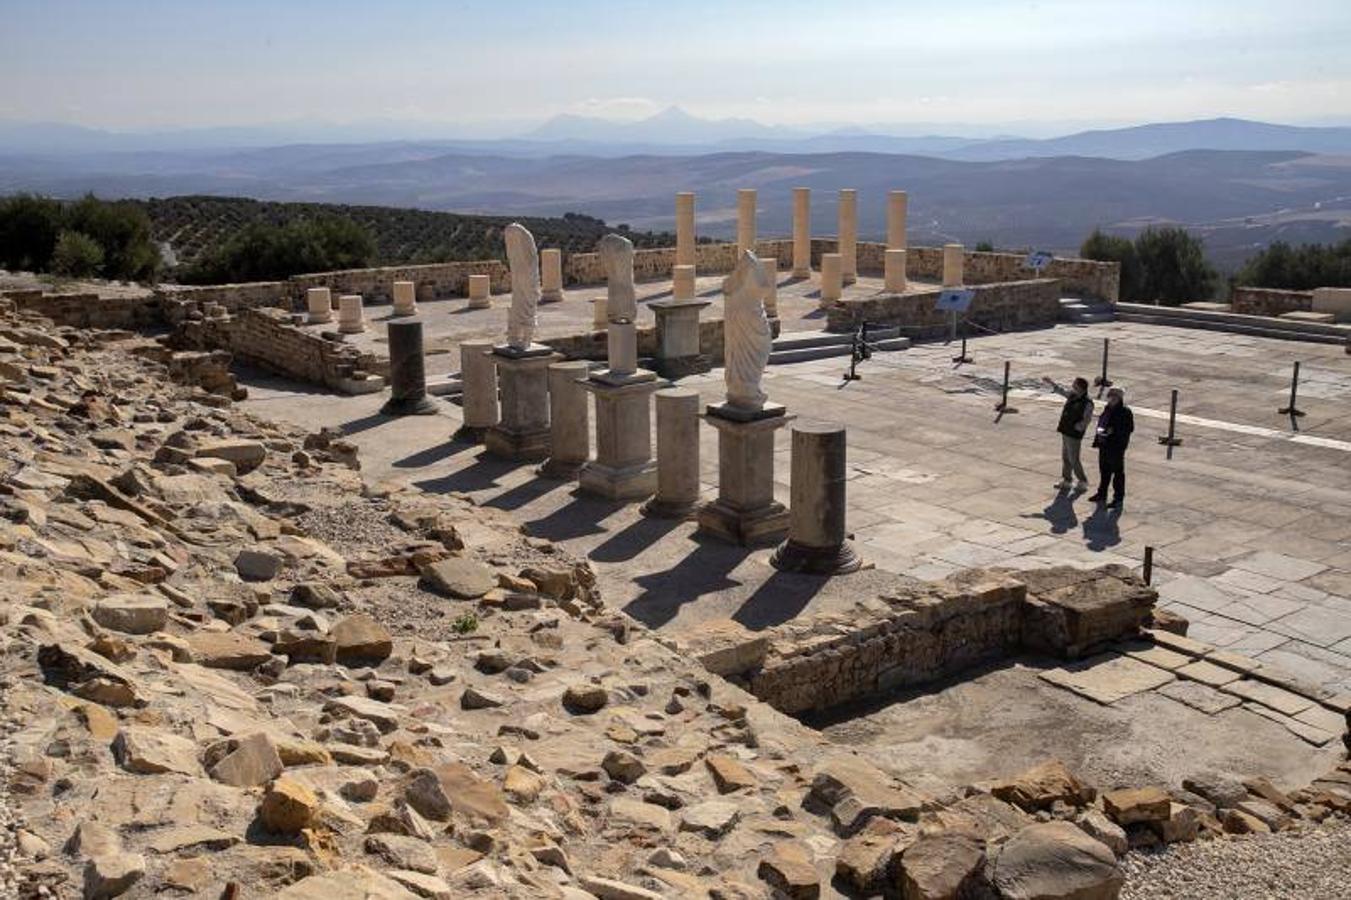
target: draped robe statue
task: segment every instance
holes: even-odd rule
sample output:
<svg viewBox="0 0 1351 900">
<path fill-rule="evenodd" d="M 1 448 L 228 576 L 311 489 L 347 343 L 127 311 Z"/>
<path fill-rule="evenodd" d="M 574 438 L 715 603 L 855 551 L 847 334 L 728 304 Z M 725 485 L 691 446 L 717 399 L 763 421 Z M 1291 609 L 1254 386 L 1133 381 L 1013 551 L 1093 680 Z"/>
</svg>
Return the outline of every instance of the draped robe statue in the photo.
<svg viewBox="0 0 1351 900">
<path fill-rule="evenodd" d="M 770 326 L 763 305 L 763 298 L 769 286 L 767 274 L 753 253 L 747 249 L 742 254 L 734 270 L 724 281 L 725 374 L 727 402 L 732 407 L 750 410 L 761 410 L 767 398 L 760 386 L 770 353 L 772 339 Z"/>
<path fill-rule="evenodd" d="M 504 233 L 512 286 L 512 299 L 508 317 L 507 344 L 515 350 L 522 351 L 530 347 L 536 325 L 536 309 L 541 296 L 541 285 L 538 253 L 533 235 L 523 226 L 517 223 L 511 223 L 504 229 Z"/>
<path fill-rule="evenodd" d="M 636 322 L 637 314 L 633 264 L 634 248 L 631 240 L 610 232 L 600 240 L 598 248 L 607 281 L 606 317 L 609 322 Z"/>
</svg>

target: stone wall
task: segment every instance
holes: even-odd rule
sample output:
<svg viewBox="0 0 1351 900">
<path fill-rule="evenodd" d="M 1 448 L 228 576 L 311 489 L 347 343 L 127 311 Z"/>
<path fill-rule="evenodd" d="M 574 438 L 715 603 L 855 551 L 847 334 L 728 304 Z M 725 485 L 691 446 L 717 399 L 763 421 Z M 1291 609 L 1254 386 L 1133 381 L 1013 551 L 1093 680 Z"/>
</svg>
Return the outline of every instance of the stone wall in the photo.
<svg viewBox="0 0 1351 900">
<path fill-rule="evenodd" d="M 1262 288 L 1258 287 L 1233 287 L 1230 300 L 1231 311 L 1238 314 L 1275 317 L 1291 311 L 1310 311 L 1312 307 L 1312 292 Z"/>
<path fill-rule="evenodd" d="M 183 320 L 176 328 L 170 340 L 171 345 L 180 349 L 229 351 L 237 362 L 254 365 L 277 374 L 347 393 L 360 393 L 382 388 L 382 380 L 370 377 L 388 364 L 350 345 L 295 326 L 286 311 L 272 308 L 256 308 L 219 318 Z"/>
<path fill-rule="evenodd" d="M 218 285 L 166 285 L 156 291 L 163 322 L 174 326 L 194 313 L 203 311 L 208 304 L 217 304 L 232 314 L 245 309 L 270 306 L 274 307 L 293 308 L 290 289 L 285 281 L 271 281 Z"/>
<path fill-rule="evenodd" d="M 418 300 L 440 299 L 467 296 L 469 274 L 489 274 L 492 293 L 502 293 L 510 290 L 510 272 L 505 263 L 499 260 L 483 260 L 415 265 L 393 266 L 296 275 L 288 280 L 290 295 L 295 303 L 303 305 L 307 289 L 314 287 L 329 287 L 336 299 L 339 294 L 361 294 L 366 306 L 392 303 L 392 284 L 396 281 L 414 281 Z"/>
<path fill-rule="evenodd" d="M 562 353 L 570 360 L 581 360 L 602 361 L 608 359 L 608 343 L 607 332 L 602 330 L 584 333 L 539 339 L 540 343 L 547 345 Z M 724 359 L 724 324 L 721 318 L 700 320 L 700 352 L 710 357 L 714 366 L 722 366 Z M 638 357 L 653 358 L 657 355 L 659 347 L 656 325 L 643 325 L 636 328 Z"/>
<path fill-rule="evenodd" d="M 764 632 L 752 633 L 725 619 L 699 625 L 680 638 L 681 649 L 780 711 L 794 715 L 823 710 L 889 690 L 916 686 L 951 677 L 974 666 L 1029 651 L 1073 659 L 1081 657 L 1110 642 L 1135 636 L 1147 621 L 1157 594 L 1123 566 L 1109 566 L 1089 571 L 1061 567 L 1025 573 L 969 570 L 934 584 L 914 583 L 840 613 L 825 613 L 794 620 Z"/>
<path fill-rule="evenodd" d="M 86 328 L 126 329 L 153 325 L 160 320 L 158 301 L 153 294 L 101 296 L 97 293 L 48 293 L 40 289 L 3 291 L 0 295 L 12 301 L 17 310 L 43 316 L 58 325 Z"/>
<path fill-rule="evenodd" d="M 675 247 L 634 250 L 635 281 L 642 282 L 669 280 L 675 261 Z M 698 243 L 696 247 L 696 272 L 701 275 L 730 273 L 736 265 L 736 245 L 732 243 Z M 568 285 L 602 285 L 607 280 L 598 253 L 574 253 L 564 260 L 564 279 Z M 757 255 L 773 255 L 779 259 L 781 268 L 791 265 L 792 240 L 767 240 L 758 242 L 756 248 Z"/>
<path fill-rule="evenodd" d="M 968 312 L 960 317 L 972 323 L 972 332 L 978 333 L 982 329 L 999 332 L 1054 326 L 1059 314 L 1060 283 L 1054 279 L 1031 280 L 973 286 L 975 294 Z M 853 331 L 862 320 L 872 324 L 889 324 L 902 326 L 902 336 L 918 339 L 944 337 L 949 333 L 951 313 L 935 309 L 941 291 L 935 290 L 902 295 L 884 294 L 859 298 L 845 298 L 828 310 L 826 331 L 841 333 Z"/>
</svg>

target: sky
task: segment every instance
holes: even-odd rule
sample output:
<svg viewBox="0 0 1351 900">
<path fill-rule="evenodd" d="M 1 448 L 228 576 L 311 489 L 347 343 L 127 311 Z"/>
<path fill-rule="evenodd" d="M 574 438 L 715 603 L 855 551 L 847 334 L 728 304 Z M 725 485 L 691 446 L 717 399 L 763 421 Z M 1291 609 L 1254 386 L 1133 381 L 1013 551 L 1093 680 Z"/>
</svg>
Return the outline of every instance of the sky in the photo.
<svg viewBox="0 0 1351 900">
<path fill-rule="evenodd" d="M 1042 2 L 866 0 L 668 0 L 662 3 L 615 0 L 363 0 L 202 2 L 198 0 L 0 0 L 0 119 L 72 123 L 115 130 L 158 130 L 313 120 L 340 123 L 385 119 L 444 124 L 450 136 L 508 136 L 559 113 L 637 119 L 673 104 L 703 118 L 744 117 L 779 125 L 843 124 L 1005 129 L 1026 133 L 1227 115 L 1297 124 L 1351 124 L 1351 0 L 1046 0 Z"/>
</svg>

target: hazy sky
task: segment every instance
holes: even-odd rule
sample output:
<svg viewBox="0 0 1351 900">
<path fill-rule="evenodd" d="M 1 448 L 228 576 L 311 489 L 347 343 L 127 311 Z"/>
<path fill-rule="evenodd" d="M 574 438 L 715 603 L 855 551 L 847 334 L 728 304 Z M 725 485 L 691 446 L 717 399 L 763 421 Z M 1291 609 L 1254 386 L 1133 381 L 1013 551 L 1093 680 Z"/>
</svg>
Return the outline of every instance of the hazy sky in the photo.
<svg viewBox="0 0 1351 900">
<path fill-rule="evenodd" d="M 378 118 L 486 123 L 505 133 L 561 111 L 633 118 L 675 103 L 702 117 L 746 116 L 770 123 L 1126 123 L 1231 115 L 1285 122 L 1351 123 L 1351 0 L 1051 0 L 1047 2 L 864 0 L 668 0 L 664 2 L 359 0 L 201 2 L 197 0 L 0 0 L 0 118 L 70 122 L 118 129 L 245 124 L 301 119 L 342 122 Z"/>
</svg>

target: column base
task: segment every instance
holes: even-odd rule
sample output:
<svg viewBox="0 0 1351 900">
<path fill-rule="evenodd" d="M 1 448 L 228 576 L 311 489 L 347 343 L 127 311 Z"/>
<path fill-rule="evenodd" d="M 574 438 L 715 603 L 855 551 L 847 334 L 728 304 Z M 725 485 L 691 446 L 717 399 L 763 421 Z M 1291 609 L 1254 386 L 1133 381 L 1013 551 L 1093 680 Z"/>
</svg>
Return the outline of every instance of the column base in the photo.
<svg viewBox="0 0 1351 900">
<path fill-rule="evenodd" d="M 366 332 L 366 326 L 363 321 L 358 323 L 339 323 L 338 332 L 342 334 L 352 334 Z"/>
<path fill-rule="evenodd" d="M 550 430 L 546 427 L 542 429 L 525 431 L 513 431 L 498 425 L 487 430 L 484 441 L 487 452 L 496 457 L 519 462 L 539 462 L 547 459 L 550 452 Z"/>
<path fill-rule="evenodd" d="M 539 302 L 541 304 L 548 304 L 562 302 L 564 298 L 562 291 L 542 291 Z"/>
<path fill-rule="evenodd" d="M 780 539 L 787 533 L 789 526 L 789 510 L 782 504 L 775 501 L 766 506 L 751 510 L 737 510 L 722 500 L 715 500 L 701 506 L 697 512 L 698 531 L 741 546 L 753 546 L 772 543 Z"/>
<path fill-rule="evenodd" d="M 709 372 L 712 367 L 712 361 L 710 356 L 704 354 L 653 360 L 658 374 L 667 379 L 676 379 L 691 375 Z"/>
<path fill-rule="evenodd" d="M 586 461 L 559 460 L 550 458 L 536 469 L 536 473 L 539 477 L 567 481 L 576 479 L 582 468 L 586 465 Z"/>
<path fill-rule="evenodd" d="M 656 491 L 657 477 L 657 467 L 654 460 L 626 467 L 611 467 L 592 460 L 582 467 L 578 475 L 579 486 L 584 492 L 612 500 L 622 501 L 635 500 L 650 496 Z"/>
<path fill-rule="evenodd" d="M 461 442 L 475 444 L 481 444 L 485 442 L 487 433 L 490 429 L 484 426 L 472 426 L 462 425 L 452 433 L 451 440 Z"/>
<path fill-rule="evenodd" d="M 399 318 L 417 316 L 417 308 L 402 309 L 395 307 L 391 313 L 391 318 Z"/>
<path fill-rule="evenodd" d="M 863 563 L 849 540 L 836 547 L 822 548 L 810 547 L 787 540 L 778 546 L 770 561 L 775 568 L 783 571 L 817 575 L 839 575 L 858 571 Z"/>
<path fill-rule="evenodd" d="M 324 324 L 328 324 L 333 322 L 333 318 L 332 314 L 325 316 L 316 316 L 310 313 L 307 319 L 307 324 L 311 325 Z"/>
<path fill-rule="evenodd" d="M 672 501 L 653 497 L 640 507 L 640 512 L 645 516 L 653 518 L 689 520 L 694 518 L 699 508 L 698 500 L 688 501 Z"/>
<path fill-rule="evenodd" d="M 478 299 L 469 299 L 466 309 L 486 309 L 492 307 L 492 301 L 488 298 Z"/>
<path fill-rule="evenodd" d="M 381 414 L 398 416 L 417 415 L 435 415 L 438 411 L 436 403 L 425 395 L 417 398 L 391 398 L 380 409 Z"/>
</svg>

